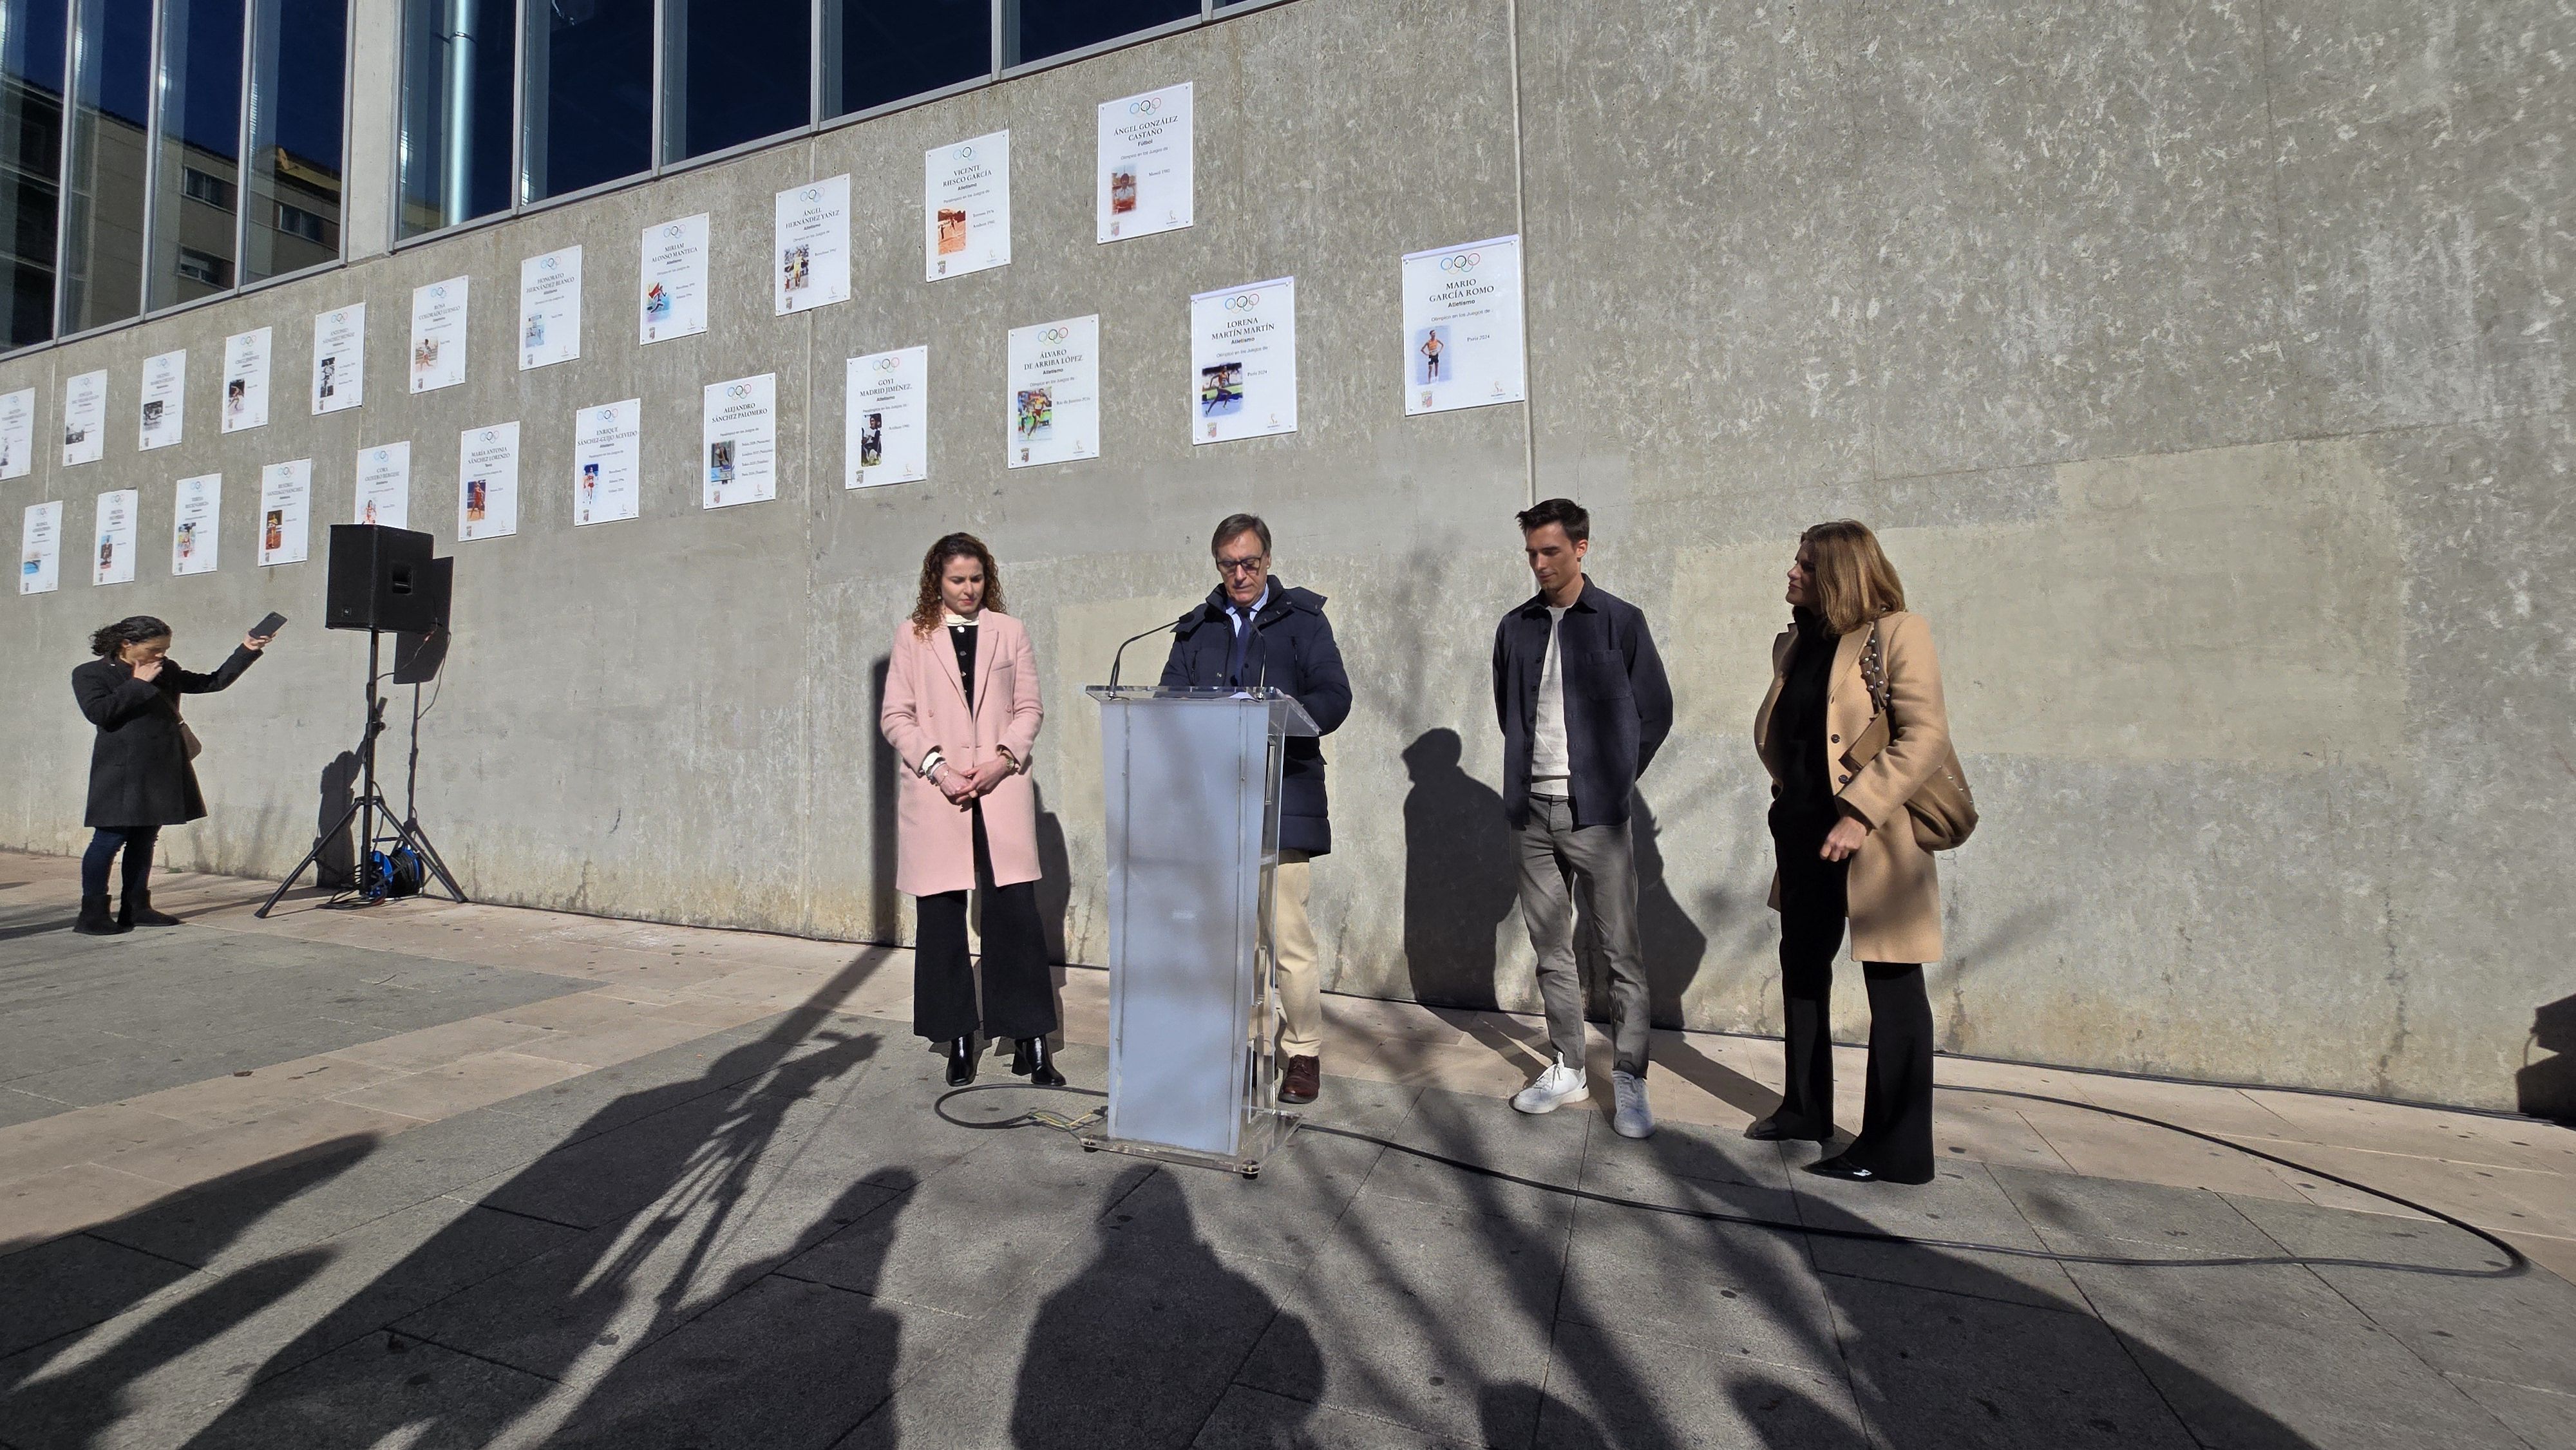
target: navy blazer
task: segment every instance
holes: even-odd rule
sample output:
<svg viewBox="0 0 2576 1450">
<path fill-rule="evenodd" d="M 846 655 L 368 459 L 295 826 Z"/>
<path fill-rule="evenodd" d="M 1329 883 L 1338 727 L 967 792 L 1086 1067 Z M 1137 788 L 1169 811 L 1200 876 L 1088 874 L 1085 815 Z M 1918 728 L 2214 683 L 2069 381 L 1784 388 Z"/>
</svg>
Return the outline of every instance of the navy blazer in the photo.
<svg viewBox="0 0 2576 1450">
<path fill-rule="evenodd" d="M 1295 698 L 1325 735 L 1335 731 L 1351 711 L 1352 691 L 1325 608 L 1325 596 L 1287 585 L 1273 577 L 1268 598 L 1256 614 L 1239 679 L 1226 674 L 1235 635 L 1222 586 L 1176 623 L 1174 641 L 1159 683 L 1166 688 L 1247 687 L 1266 684 Z M 1291 737 L 1285 743 L 1282 777 L 1280 848 L 1318 855 L 1329 853 L 1331 842 L 1324 756 L 1317 738 Z"/>
<path fill-rule="evenodd" d="M 1633 788 L 1670 731 L 1673 705 L 1668 683 L 1642 611 L 1588 580 L 1558 628 L 1568 753 L 1571 760 L 1570 803 L 1577 828 L 1626 822 Z M 1542 596 L 1535 596 L 1505 616 L 1497 628 L 1493 656 L 1494 701 L 1504 741 L 1503 800 L 1513 828 L 1527 824 L 1530 763 L 1538 692 L 1549 634 L 1550 616 Z"/>
</svg>

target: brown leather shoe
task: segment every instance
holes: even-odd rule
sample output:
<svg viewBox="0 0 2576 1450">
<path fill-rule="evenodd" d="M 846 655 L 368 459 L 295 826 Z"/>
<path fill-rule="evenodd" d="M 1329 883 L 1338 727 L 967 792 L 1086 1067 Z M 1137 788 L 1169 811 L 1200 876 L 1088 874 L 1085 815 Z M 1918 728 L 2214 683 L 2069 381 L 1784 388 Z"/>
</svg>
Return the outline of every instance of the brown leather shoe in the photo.
<svg viewBox="0 0 2576 1450">
<path fill-rule="evenodd" d="M 1280 1102 L 1300 1105 L 1313 1102 L 1320 1093 L 1320 1065 L 1318 1056 L 1303 1055 L 1288 1057 L 1279 1093 Z"/>
</svg>

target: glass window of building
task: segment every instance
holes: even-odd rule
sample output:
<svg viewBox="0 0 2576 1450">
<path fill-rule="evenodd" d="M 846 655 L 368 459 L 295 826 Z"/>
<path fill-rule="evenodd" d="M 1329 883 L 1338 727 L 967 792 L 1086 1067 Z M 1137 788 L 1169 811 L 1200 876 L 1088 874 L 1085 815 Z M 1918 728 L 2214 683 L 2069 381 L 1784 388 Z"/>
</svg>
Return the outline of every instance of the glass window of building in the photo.
<svg viewBox="0 0 2576 1450">
<path fill-rule="evenodd" d="M 663 129 L 665 160 L 676 161 L 712 153 L 809 124 L 813 14 L 804 0 L 663 0 L 666 48 Z"/>
<path fill-rule="evenodd" d="M 39 343 L 52 335 L 63 111 L 63 74 L 68 0 L 0 0 L 0 307 L 6 308 L 6 347 Z"/>
<path fill-rule="evenodd" d="M 825 0 L 824 77 L 823 111 L 829 119 L 990 76 L 992 69 L 990 0 Z"/>
<path fill-rule="evenodd" d="M 1003 0 L 1005 67 L 1037 61 L 1177 21 L 1197 17 L 1202 10 L 1197 0 Z"/>
<path fill-rule="evenodd" d="M 523 198 L 530 201 L 568 194 L 648 170 L 651 164 L 652 87 L 654 22 L 652 0 L 529 0 L 525 65 Z"/>
<path fill-rule="evenodd" d="M 146 143 L 150 91 L 152 11 L 150 0 L 75 0 L 70 66 L 72 110 L 63 199 L 62 243 L 59 261 L 60 332 L 72 333 L 138 316 L 142 309 Z"/>
<path fill-rule="evenodd" d="M 194 300 L 235 286 L 244 7 L 241 0 L 163 0 L 160 66 L 159 132 L 152 207 L 147 307 L 160 307 Z"/>
<path fill-rule="evenodd" d="M 333 261 L 340 256 L 347 0 L 253 0 L 250 111 L 240 281 L 253 282 Z"/>
<path fill-rule="evenodd" d="M 400 233 L 409 237 L 503 210 L 511 205 L 516 14 L 513 0 L 404 0 Z"/>
</svg>

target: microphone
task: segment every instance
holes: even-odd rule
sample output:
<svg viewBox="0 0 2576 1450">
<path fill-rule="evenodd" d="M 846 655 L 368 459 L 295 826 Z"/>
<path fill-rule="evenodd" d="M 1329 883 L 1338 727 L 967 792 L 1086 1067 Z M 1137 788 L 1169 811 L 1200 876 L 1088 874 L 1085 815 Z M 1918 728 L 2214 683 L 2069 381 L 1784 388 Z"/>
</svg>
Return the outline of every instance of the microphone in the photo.
<svg viewBox="0 0 2576 1450">
<path fill-rule="evenodd" d="M 1109 686 L 1114 692 L 1119 686 L 1120 669 L 1125 648 L 1148 637 L 1177 628 L 1191 617 L 1186 613 L 1173 621 L 1150 628 L 1122 642 L 1113 656 L 1113 665 Z"/>
</svg>

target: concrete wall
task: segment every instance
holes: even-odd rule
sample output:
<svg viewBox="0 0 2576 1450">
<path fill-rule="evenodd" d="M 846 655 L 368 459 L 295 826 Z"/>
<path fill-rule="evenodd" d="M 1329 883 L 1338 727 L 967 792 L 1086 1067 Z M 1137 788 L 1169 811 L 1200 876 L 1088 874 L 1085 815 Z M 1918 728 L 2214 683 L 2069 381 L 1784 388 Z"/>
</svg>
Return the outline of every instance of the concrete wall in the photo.
<svg viewBox="0 0 2576 1450">
<path fill-rule="evenodd" d="M 178 622 L 181 659 L 204 666 L 267 607 L 298 624 L 235 693 L 193 705 L 213 816 L 167 839 L 176 864 L 278 873 L 310 842 L 324 765 L 356 735 L 362 637 L 320 631 L 319 524 L 346 515 L 357 448 L 411 439 L 415 521 L 450 538 L 459 430 L 524 421 L 521 533 L 460 546 L 456 650 L 422 739 L 421 812 L 477 897 L 620 915 L 884 939 L 910 930 L 892 881 L 891 764 L 874 738 L 875 673 L 929 538 L 963 526 L 993 542 L 1049 674 L 1038 782 L 1063 855 L 1051 902 L 1075 959 L 1101 960 L 1098 734 L 1080 685 L 1104 676 L 1111 646 L 1207 590 L 1206 527 L 1238 506 L 1268 514 L 1283 578 L 1329 593 L 1361 703 L 1331 747 L 1338 850 L 1317 874 L 1317 924 L 1340 991 L 1533 1006 L 1499 810 L 1484 665 L 1493 618 L 1527 592 L 1509 514 L 1537 491 L 1594 507 L 1596 577 L 1657 621 L 1680 695 L 1680 728 L 1642 790 L 1648 944 L 1661 1017 L 1756 1031 L 1777 1022 L 1762 779 L 1746 739 L 1796 529 L 1847 512 L 1877 524 L 1942 643 L 1957 729 L 1988 823 L 1944 869 L 1953 956 L 1932 977 L 1946 1047 L 2009 1057 L 2510 1107 L 2536 1007 L 2570 995 L 2571 644 L 2570 214 L 2576 8 L 2565 1 L 1854 5 L 1306 0 L 96 340 L 0 362 L 0 389 L 35 385 L 49 431 L 68 375 L 113 369 L 108 461 L 0 485 L 4 505 L 68 501 L 62 592 L 0 601 L 1 842 L 75 850 L 87 734 L 60 683 L 96 623 L 141 610 Z M 1519 229 L 1528 237 L 1533 403 L 1405 420 L 1397 399 L 1397 254 Z M 1180 408 L 1189 292 L 1286 273 L 1301 279 L 1302 432 L 1194 450 Z M 1199 226 L 1104 248 L 1089 240 L 1091 106 L 1183 78 L 1199 86 Z M 1095 310 L 1103 316 L 1105 453 L 1094 463 L 1006 472 L 1000 444 L 1005 329 Z M 926 286 L 917 261 L 922 150 L 1006 125 L 1015 132 L 1015 264 Z M 837 489 L 844 356 L 928 341 L 933 367 L 932 482 L 856 494 Z M 773 320 L 763 267 L 773 191 L 847 169 L 854 177 L 856 303 Z M 761 370 L 780 374 L 783 486 L 777 503 L 701 513 L 692 466 L 700 385 Z M 703 209 L 714 214 L 715 329 L 638 350 L 624 302 L 641 226 Z M 572 411 L 640 394 L 647 420 L 642 520 L 570 526 Z M 510 367 L 516 263 L 575 240 L 589 247 L 583 360 L 530 374 Z M 462 272 L 475 278 L 469 383 L 415 400 L 400 394 L 410 288 Z M 314 311 L 370 303 L 368 406 L 315 420 L 300 401 Z M 261 464 L 316 459 L 317 562 L 260 571 L 251 534 Z M 219 339 L 263 322 L 279 329 L 274 422 L 228 439 L 215 431 Z M 158 565 L 176 477 L 225 473 L 223 569 L 174 580 Z M 144 577 L 93 591 L 80 551 L 97 492 L 144 489 Z M 185 447 L 134 453 L 139 359 L 184 344 L 192 357 Z"/>
</svg>

